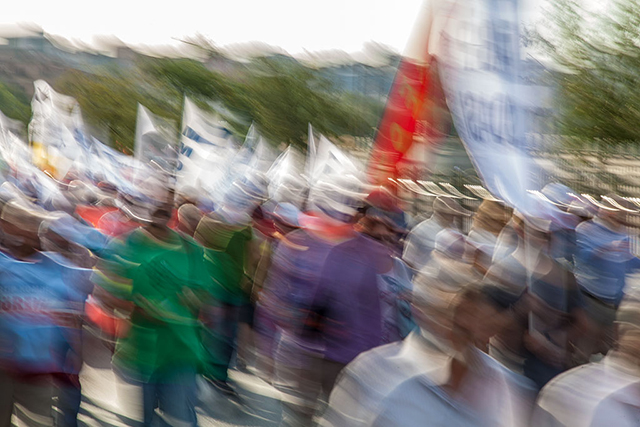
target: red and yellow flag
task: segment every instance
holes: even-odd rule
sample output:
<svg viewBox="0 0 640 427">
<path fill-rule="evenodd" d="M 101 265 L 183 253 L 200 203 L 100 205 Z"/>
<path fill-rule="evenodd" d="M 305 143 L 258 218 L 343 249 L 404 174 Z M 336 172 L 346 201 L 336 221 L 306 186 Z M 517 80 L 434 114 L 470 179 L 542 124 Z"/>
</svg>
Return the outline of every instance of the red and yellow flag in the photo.
<svg viewBox="0 0 640 427">
<path fill-rule="evenodd" d="M 424 136 L 425 131 L 424 126 L 425 104 L 429 97 L 432 79 L 431 57 L 429 53 L 429 37 L 433 18 L 430 5 L 427 0 L 420 13 L 392 85 L 384 112 L 379 125 L 368 166 L 368 174 L 371 182 L 378 185 L 385 185 L 389 183 L 388 178 L 402 178 L 406 173 L 402 169 L 407 167 L 407 155 L 414 144 L 417 136 Z"/>
</svg>

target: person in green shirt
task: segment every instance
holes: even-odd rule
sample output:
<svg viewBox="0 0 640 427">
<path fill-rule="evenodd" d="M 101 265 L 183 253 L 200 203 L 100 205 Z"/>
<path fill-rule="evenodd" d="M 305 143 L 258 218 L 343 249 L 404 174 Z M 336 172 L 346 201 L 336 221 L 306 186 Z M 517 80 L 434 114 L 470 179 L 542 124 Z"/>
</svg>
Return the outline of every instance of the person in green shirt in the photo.
<svg viewBox="0 0 640 427">
<path fill-rule="evenodd" d="M 171 204 L 165 203 L 152 210 L 148 225 L 134 230 L 126 236 L 111 243 L 93 276 L 95 284 L 103 288 L 118 300 L 127 302 L 130 313 L 130 328 L 124 336 L 118 339 L 112 361 L 115 370 L 126 379 L 139 384 L 142 388 L 144 425 L 151 425 L 157 406 L 168 425 L 196 425 L 195 402 L 196 376 L 202 369 L 205 355 L 201 340 L 201 325 L 198 319 L 200 306 L 207 298 L 212 288 L 209 274 L 203 261 L 204 256 L 202 247 L 191 238 L 167 228 L 171 215 Z"/>
<path fill-rule="evenodd" d="M 211 213 L 201 220 L 195 232 L 195 239 L 205 246 L 204 260 L 213 283 L 211 303 L 202 308 L 206 327 L 203 333 L 203 339 L 207 354 L 207 362 L 203 376 L 221 391 L 230 394 L 235 394 L 227 383 L 227 372 L 233 356 L 241 306 L 248 303 L 248 297 L 245 287 L 247 280 L 245 269 L 248 248 L 252 238 L 251 228 L 248 223 L 230 224 L 226 222 L 215 213 Z"/>
<path fill-rule="evenodd" d="M 212 303 L 203 308 L 202 317 L 206 325 L 203 338 L 208 357 L 204 377 L 221 392 L 234 397 L 236 392 L 227 384 L 228 372 L 236 347 L 239 323 L 252 314 L 246 311 L 250 305 L 250 298 L 252 278 L 252 257 L 255 241 L 252 228 L 252 219 L 251 214 L 266 198 L 267 183 L 263 177 L 256 173 L 235 182 L 225 197 L 224 203 L 219 209 L 203 217 L 196 228 L 194 238 L 205 247 L 205 263 L 213 282 Z"/>
</svg>

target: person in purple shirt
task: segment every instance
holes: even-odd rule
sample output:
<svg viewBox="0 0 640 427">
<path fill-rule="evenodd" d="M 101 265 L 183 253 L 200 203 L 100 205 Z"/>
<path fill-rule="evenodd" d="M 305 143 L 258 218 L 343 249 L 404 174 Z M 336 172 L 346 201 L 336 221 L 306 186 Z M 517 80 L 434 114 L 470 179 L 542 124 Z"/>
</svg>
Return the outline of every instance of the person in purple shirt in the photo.
<svg viewBox="0 0 640 427">
<path fill-rule="evenodd" d="M 339 179 L 317 183 L 309 202 L 310 212 L 299 215 L 298 224 L 299 228 L 281 237 L 274 251 L 271 268 L 259 304 L 261 318 L 273 319 L 277 329 L 274 345 L 275 375 L 274 385 L 284 393 L 295 396 L 295 402 L 283 401 L 283 425 L 310 425 L 317 408 L 317 402 L 321 389 L 319 374 L 322 370 L 324 346 L 315 317 L 308 315 L 320 283 L 320 275 L 331 248 L 356 237 L 353 224 L 358 214 L 356 207 L 360 193 L 348 189 L 349 183 Z"/>
<path fill-rule="evenodd" d="M 318 329 L 324 349 L 321 376 L 323 393 L 330 393 L 341 370 L 360 354 L 373 348 L 402 338 L 406 333 L 400 333 L 399 327 L 389 328 L 389 322 L 399 315 L 389 315 L 389 308 L 393 309 L 393 304 L 389 304 L 387 280 L 380 279 L 394 277 L 393 283 L 402 283 L 406 281 L 408 290 L 411 286 L 407 267 L 394 255 L 397 242 L 389 237 L 397 234 L 398 223 L 394 223 L 392 212 L 373 206 L 368 209 L 356 228 L 360 232 L 353 238 L 332 248 L 328 254 L 321 273 L 318 288 L 310 310 L 318 319 Z M 397 298 L 403 293 L 399 292 Z"/>
</svg>

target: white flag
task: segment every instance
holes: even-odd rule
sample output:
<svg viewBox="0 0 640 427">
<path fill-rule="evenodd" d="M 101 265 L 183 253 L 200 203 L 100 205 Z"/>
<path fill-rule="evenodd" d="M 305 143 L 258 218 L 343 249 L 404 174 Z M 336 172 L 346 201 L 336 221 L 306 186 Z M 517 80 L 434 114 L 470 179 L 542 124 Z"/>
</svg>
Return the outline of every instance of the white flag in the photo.
<svg viewBox="0 0 640 427">
<path fill-rule="evenodd" d="M 57 93 L 44 80 L 34 82 L 34 94 L 32 102 L 32 119 L 29 125 L 29 138 L 33 145 L 36 165 L 49 169 L 59 178 L 64 177 L 73 164 L 74 160 L 80 157 L 87 141 L 85 135 L 84 128 L 79 105 L 74 98 Z"/>
<path fill-rule="evenodd" d="M 311 177 L 312 185 L 324 176 L 328 175 L 343 174 L 351 174 L 358 175 L 363 169 L 355 160 L 351 158 L 327 139 L 325 136 L 321 135 L 319 139 L 316 156 L 313 162 L 313 171 Z"/>
<path fill-rule="evenodd" d="M 169 174 L 173 174 L 176 165 L 177 157 L 177 150 L 173 123 L 169 120 L 160 117 L 153 114 L 143 106 L 138 103 L 138 112 L 136 126 L 136 131 L 134 157 L 144 164 L 149 164 L 153 163 Z"/>
</svg>

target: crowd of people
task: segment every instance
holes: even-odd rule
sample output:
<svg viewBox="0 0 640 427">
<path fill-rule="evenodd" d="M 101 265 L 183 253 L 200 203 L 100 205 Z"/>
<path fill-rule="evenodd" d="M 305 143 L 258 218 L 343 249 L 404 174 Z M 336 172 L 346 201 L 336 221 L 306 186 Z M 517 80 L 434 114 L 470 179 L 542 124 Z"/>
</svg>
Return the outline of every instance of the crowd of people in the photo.
<svg viewBox="0 0 640 427">
<path fill-rule="evenodd" d="M 0 424 L 76 426 L 82 396 L 83 340 L 89 328 L 112 344 L 112 368 L 121 379 L 140 388 L 143 425 L 197 426 L 198 393 L 205 386 L 229 399 L 239 400 L 238 387 L 229 377 L 230 370 L 250 371 L 282 392 L 282 426 L 567 426 L 640 426 L 640 295 L 635 282 L 639 262 L 633 251 L 631 231 L 639 207 L 615 194 L 599 202 L 582 198 L 558 183 L 531 196 L 535 214 L 515 211 L 497 199 L 485 199 L 474 211 L 454 197 L 434 197 L 429 219 L 409 215 L 397 188 L 374 187 L 352 174 L 328 174 L 308 185 L 301 178 L 287 177 L 274 189 L 264 174 L 252 170 L 235 180 L 212 210 L 195 191 L 174 191 L 170 178 L 159 172 L 138 184 L 141 197 L 131 197 L 107 181 L 71 179 L 58 183 L 62 197 L 43 201 L 27 182 L 9 178 L 0 188 Z"/>
</svg>

